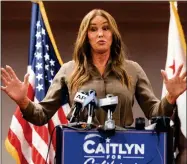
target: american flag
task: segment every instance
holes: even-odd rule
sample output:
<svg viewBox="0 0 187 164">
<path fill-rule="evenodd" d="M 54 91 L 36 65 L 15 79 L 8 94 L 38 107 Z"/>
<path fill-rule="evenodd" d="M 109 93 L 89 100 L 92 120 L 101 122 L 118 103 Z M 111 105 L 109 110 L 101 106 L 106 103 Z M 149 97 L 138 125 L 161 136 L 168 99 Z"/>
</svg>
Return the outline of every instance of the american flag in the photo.
<svg viewBox="0 0 187 164">
<path fill-rule="evenodd" d="M 33 101 L 37 103 L 41 101 L 45 96 L 48 89 L 55 75 L 58 71 L 61 66 L 62 62 L 57 49 L 49 24 L 45 11 L 43 4 L 40 0 L 38 3 L 33 3 L 32 6 L 31 31 L 30 32 L 30 44 L 29 55 L 28 68 L 27 70 L 30 75 L 29 80 L 28 97 Z M 60 124 L 67 123 L 66 115 L 67 111 L 68 104 L 61 104 L 63 105 L 46 125 L 42 126 L 36 126 L 24 120 L 18 106 L 15 113 L 14 113 L 5 144 L 7 150 L 15 159 L 17 163 L 26 164 L 42 164 L 49 163 L 53 164 L 55 155 L 55 135 L 53 135 L 52 145 L 50 149 L 48 158 L 46 163 L 46 160 L 50 138 L 51 133 L 55 126 Z"/>
</svg>

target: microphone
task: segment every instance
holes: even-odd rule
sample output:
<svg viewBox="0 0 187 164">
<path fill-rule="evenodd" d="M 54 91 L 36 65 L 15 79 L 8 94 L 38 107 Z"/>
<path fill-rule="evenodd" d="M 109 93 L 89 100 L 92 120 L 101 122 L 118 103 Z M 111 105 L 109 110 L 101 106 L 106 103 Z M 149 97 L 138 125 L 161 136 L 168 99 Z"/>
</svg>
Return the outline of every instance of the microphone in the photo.
<svg viewBox="0 0 187 164">
<path fill-rule="evenodd" d="M 88 104 L 87 106 L 88 114 L 87 124 L 91 124 L 92 123 L 92 119 L 94 115 L 94 110 L 98 103 L 97 104 L 96 91 L 91 89 L 91 90 L 88 91 L 88 98 L 90 95 L 90 99 L 88 100 L 91 100 Z"/>
<path fill-rule="evenodd" d="M 75 120 L 78 119 L 80 110 L 83 110 L 84 108 L 84 102 L 87 97 L 88 97 L 86 93 L 87 92 L 82 91 L 78 91 L 75 96 L 74 99 L 74 105 L 72 114 L 70 119 L 70 123 L 77 121 Z"/>
<path fill-rule="evenodd" d="M 107 111 L 109 110 L 113 113 L 115 110 L 118 103 L 118 96 L 114 96 L 113 94 L 108 94 L 107 93 L 106 98 L 100 99 L 99 102 L 99 107 L 103 108 L 105 111 L 105 112 L 109 112 Z"/>
</svg>

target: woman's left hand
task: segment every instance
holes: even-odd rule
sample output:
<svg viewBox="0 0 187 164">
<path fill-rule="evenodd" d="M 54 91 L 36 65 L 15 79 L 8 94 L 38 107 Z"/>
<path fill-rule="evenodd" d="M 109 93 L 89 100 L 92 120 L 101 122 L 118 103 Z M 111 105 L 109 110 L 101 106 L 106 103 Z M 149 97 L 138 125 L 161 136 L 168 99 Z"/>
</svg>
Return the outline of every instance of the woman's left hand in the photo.
<svg viewBox="0 0 187 164">
<path fill-rule="evenodd" d="M 183 64 L 181 64 L 178 68 L 178 69 L 175 73 L 173 77 L 170 79 L 169 80 L 166 72 L 167 71 L 161 70 L 161 73 L 163 77 L 166 88 L 168 92 L 167 98 L 170 103 L 174 104 L 177 98 L 185 91 L 186 91 L 187 87 L 186 78 L 187 74 L 186 70 L 184 73 L 181 73 L 183 66 Z"/>
</svg>

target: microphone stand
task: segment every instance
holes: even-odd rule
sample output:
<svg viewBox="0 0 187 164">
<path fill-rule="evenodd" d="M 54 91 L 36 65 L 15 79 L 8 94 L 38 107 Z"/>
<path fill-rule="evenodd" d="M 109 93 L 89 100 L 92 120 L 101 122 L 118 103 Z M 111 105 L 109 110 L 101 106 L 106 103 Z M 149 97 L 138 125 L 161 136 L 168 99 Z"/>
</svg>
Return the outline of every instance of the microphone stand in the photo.
<svg viewBox="0 0 187 164">
<path fill-rule="evenodd" d="M 88 117 L 88 121 L 86 122 L 80 121 L 80 112 L 82 110 L 79 110 L 79 111 L 75 109 L 78 107 L 75 107 L 75 108 L 70 119 L 69 123 L 67 125 L 68 129 L 69 128 L 80 130 L 82 129 L 87 130 L 89 130 L 97 127 L 96 125 L 92 124 L 92 119 L 94 110 L 94 106 L 90 104 L 88 104 L 88 113 L 89 113 Z"/>
<path fill-rule="evenodd" d="M 107 112 L 107 120 L 105 121 L 104 128 L 106 130 L 111 130 L 115 129 L 115 122 L 116 121 L 112 120 L 112 112 L 109 108 Z"/>
<path fill-rule="evenodd" d="M 118 103 L 118 97 L 116 96 L 111 95 L 113 94 L 109 94 L 105 96 L 107 97 L 103 99 L 100 99 L 99 104 L 100 107 L 104 109 L 105 112 L 107 112 L 107 118 L 103 126 L 101 124 L 98 128 L 98 131 L 102 133 L 107 136 L 111 136 L 115 134 L 116 127 L 115 122 L 112 118 L 112 115 L 115 110 L 116 107 Z"/>
<path fill-rule="evenodd" d="M 81 104 L 79 108 L 79 104 L 75 104 L 74 109 L 73 111 L 69 122 L 71 123 L 75 122 L 79 122 L 79 112 L 81 111 L 77 110 L 77 109 L 81 108 Z"/>
<path fill-rule="evenodd" d="M 95 126 L 92 122 L 92 120 L 94 116 L 94 110 L 95 106 L 94 102 L 90 102 L 92 103 L 89 103 L 87 109 L 88 107 L 88 115 L 87 124 L 87 128 L 90 129 L 96 128 L 96 124 Z"/>
</svg>

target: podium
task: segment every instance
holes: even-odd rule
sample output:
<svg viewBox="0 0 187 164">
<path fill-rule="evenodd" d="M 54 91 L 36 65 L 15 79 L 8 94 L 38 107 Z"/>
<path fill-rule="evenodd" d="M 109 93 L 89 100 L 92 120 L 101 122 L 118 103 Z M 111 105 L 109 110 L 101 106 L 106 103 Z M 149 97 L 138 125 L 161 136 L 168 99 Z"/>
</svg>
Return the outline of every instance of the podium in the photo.
<svg viewBox="0 0 187 164">
<path fill-rule="evenodd" d="M 165 132 L 156 133 L 155 131 L 139 130 L 132 130 L 116 131 L 113 136 L 107 136 L 106 134 L 98 132 L 97 130 L 91 130 L 87 131 L 83 130 L 78 131 L 70 129 L 57 127 L 57 134 L 56 160 L 56 164 L 167 164 L 168 160 L 167 151 L 167 133 Z"/>
</svg>

